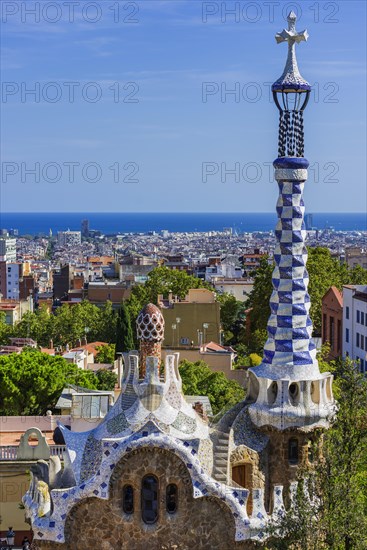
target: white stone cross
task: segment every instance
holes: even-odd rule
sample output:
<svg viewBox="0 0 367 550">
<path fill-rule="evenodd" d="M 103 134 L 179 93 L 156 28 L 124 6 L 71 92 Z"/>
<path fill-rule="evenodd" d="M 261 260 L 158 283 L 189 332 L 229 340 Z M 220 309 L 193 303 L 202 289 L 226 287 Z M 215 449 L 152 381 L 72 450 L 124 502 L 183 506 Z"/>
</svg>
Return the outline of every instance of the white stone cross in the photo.
<svg viewBox="0 0 367 550">
<path fill-rule="evenodd" d="M 277 42 L 277 43 L 281 43 L 287 41 L 290 47 L 295 43 L 299 43 L 302 41 L 307 41 L 309 36 L 307 30 L 304 30 L 299 33 L 296 30 L 295 26 L 297 17 L 295 13 L 292 10 L 287 17 L 288 25 L 288 30 L 284 29 L 281 33 L 277 33 L 275 37 Z"/>
<path fill-rule="evenodd" d="M 292 10 L 287 17 L 288 25 L 288 30 L 284 29 L 281 33 L 277 33 L 275 36 L 277 43 L 288 42 L 288 54 L 286 64 L 282 75 L 273 86 L 277 85 L 282 87 L 286 86 L 292 89 L 293 85 L 298 90 L 300 86 L 302 87 L 311 88 L 308 82 L 304 80 L 299 71 L 297 63 L 295 48 L 295 44 L 298 44 L 302 41 L 307 41 L 309 35 L 308 34 L 307 30 L 298 33 L 295 27 L 297 16 Z"/>
</svg>

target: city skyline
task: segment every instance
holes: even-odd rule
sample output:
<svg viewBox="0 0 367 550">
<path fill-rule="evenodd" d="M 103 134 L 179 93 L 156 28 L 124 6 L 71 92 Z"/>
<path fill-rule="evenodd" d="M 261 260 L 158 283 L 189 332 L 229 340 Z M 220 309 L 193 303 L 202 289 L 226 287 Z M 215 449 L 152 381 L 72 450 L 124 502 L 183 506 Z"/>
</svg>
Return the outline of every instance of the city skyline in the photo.
<svg viewBox="0 0 367 550">
<path fill-rule="evenodd" d="M 365 55 L 364 2 L 300 3 L 259 3 L 237 2 L 138 1 L 96 4 L 99 9 L 84 12 L 75 7 L 75 13 L 51 11 L 32 15 L 24 11 L 23 3 L 18 1 L 18 13 L 3 12 L 4 50 L 3 96 L 2 101 L 4 143 L 2 152 L 1 211 L 6 212 L 94 212 L 273 212 L 277 191 L 272 165 L 276 152 L 277 112 L 269 93 L 271 83 L 279 77 L 286 58 L 286 46 L 275 44 L 274 31 L 286 27 L 285 10 L 298 10 L 298 29 L 308 29 L 310 39 L 299 46 L 297 53 L 301 73 L 314 87 L 305 116 L 305 156 L 310 160 L 309 179 L 304 193 L 308 212 L 366 212 L 364 95 Z"/>
</svg>

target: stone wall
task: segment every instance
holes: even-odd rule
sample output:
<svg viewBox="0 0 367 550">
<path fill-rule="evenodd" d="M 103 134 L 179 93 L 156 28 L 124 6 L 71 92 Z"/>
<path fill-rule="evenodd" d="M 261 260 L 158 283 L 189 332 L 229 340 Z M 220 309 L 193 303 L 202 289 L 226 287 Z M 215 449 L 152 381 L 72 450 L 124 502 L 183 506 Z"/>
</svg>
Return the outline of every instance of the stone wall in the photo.
<svg viewBox="0 0 367 550">
<path fill-rule="evenodd" d="M 308 453 L 309 445 L 312 435 L 295 430 L 289 430 L 282 432 L 275 430 L 268 429 L 263 431 L 269 436 L 268 457 L 268 472 L 266 488 L 266 497 L 265 501 L 270 505 L 269 500 L 272 493 L 272 487 L 275 485 L 283 485 L 285 499 L 287 499 L 288 491 L 291 482 L 296 481 L 299 469 L 308 465 Z M 288 452 L 289 439 L 296 439 L 298 442 L 298 461 L 293 463 L 289 461 Z"/>
<path fill-rule="evenodd" d="M 235 531 L 234 521 L 229 509 L 222 501 L 216 498 L 204 498 L 194 499 L 191 478 L 183 462 L 171 452 L 156 448 L 152 449 L 146 448 L 131 453 L 123 458 L 116 467 L 111 478 L 110 499 L 106 501 L 95 499 L 85 499 L 71 511 L 66 524 L 66 544 L 48 543 L 44 541 L 37 541 L 37 548 L 44 550 L 88 550 L 95 548 L 106 550 L 169 550 L 188 550 L 192 549 L 225 550 L 240 549 L 244 550 L 262 547 L 250 542 L 234 543 Z M 140 491 L 142 478 L 148 474 L 154 474 L 159 479 L 159 515 L 157 523 L 153 525 L 146 525 L 141 518 Z M 178 508 L 176 514 L 167 514 L 165 503 L 165 491 L 168 483 L 175 483 L 178 487 Z M 134 488 L 134 513 L 130 515 L 124 513 L 122 507 L 122 489 L 125 484 L 131 484 Z"/>
</svg>

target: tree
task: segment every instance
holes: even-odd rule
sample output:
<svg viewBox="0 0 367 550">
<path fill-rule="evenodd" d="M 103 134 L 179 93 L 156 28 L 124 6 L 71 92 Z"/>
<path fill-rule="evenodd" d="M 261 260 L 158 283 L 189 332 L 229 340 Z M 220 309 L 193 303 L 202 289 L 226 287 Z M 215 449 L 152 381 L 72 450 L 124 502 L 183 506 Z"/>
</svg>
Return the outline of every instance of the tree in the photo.
<svg viewBox="0 0 367 550">
<path fill-rule="evenodd" d="M 310 316 L 312 320 L 314 328 L 314 333 L 321 334 L 321 316 L 322 298 L 331 286 L 335 286 L 341 290 L 343 284 L 348 283 L 348 271 L 345 265 L 341 265 L 338 259 L 332 257 L 330 251 L 325 248 L 317 247 L 308 249 L 307 270 L 309 274 L 309 285 L 308 290 L 311 300 Z"/>
<path fill-rule="evenodd" d="M 98 363 L 112 364 L 114 363 L 115 355 L 115 351 L 116 345 L 114 344 L 104 344 L 106 345 L 101 345 L 96 347 L 97 353 L 95 358 L 95 362 Z"/>
<path fill-rule="evenodd" d="M 138 348 L 138 344 L 137 333 L 135 329 L 136 325 L 136 320 L 142 308 L 145 303 L 149 303 L 148 301 L 142 302 L 137 296 L 137 295 L 132 293 L 129 299 L 124 303 L 127 309 L 130 318 L 130 322 L 132 329 L 133 338 L 134 344 L 133 348 Z M 133 288 L 144 288 L 143 284 Z"/>
<path fill-rule="evenodd" d="M 367 283 L 367 270 L 363 268 L 359 265 L 355 265 L 349 272 L 349 276 L 350 284 L 361 285 L 366 285 Z"/>
<path fill-rule="evenodd" d="M 118 312 L 116 327 L 116 348 L 115 346 L 116 353 L 127 352 L 134 349 L 134 342 L 131 324 L 130 315 L 126 305 L 123 302 Z"/>
<path fill-rule="evenodd" d="M 113 391 L 117 382 L 118 378 L 117 376 L 118 375 L 113 372 L 106 369 L 101 369 L 96 373 L 97 381 L 97 386 L 98 390 L 111 391 Z"/>
<path fill-rule="evenodd" d="M 254 330 L 248 343 L 248 349 L 250 353 L 258 354 L 262 356 L 263 354 L 264 345 L 265 345 L 268 335 L 267 330 L 265 329 L 260 329 L 260 328 Z"/>
<path fill-rule="evenodd" d="M 242 326 L 241 321 L 243 321 L 244 315 L 243 309 L 244 307 L 243 303 L 237 300 L 234 296 L 227 293 L 217 295 L 217 300 L 220 304 L 220 318 L 223 330 L 224 330 L 224 340 L 226 344 L 232 344 L 237 342 L 239 338 Z"/>
<path fill-rule="evenodd" d="M 251 324 L 251 333 L 258 329 L 262 330 L 266 329 L 267 324 L 270 313 L 269 301 L 273 289 L 272 284 L 272 273 L 274 268 L 273 264 L 269 264 L 267 257 L 260 259 L 260 265 L 256 272 L 253 289 L 246 303 L 246 307 L 250 309 L 251 308 L 250 316 Z"/>
<path fill-rule="evenodd" d="M 66 384 L 73 384 L 91 389 L 96 389 L 97 381 L 93 372 L 81 370 L 73 364 L 68 363 L 60 356 L 51 356 L 34 350 L 30 352 L 25 351 L 19 354 L 13 354 L 5 356 L 0 356 L 0 415 L 44 415 L 48 409 L 53 409 L 63 389 Z"/>
<path fill-rule="evenodd" d="M 246 353 L 244 354 L 238 354 L 235 361 L 235 368 L 249 367 L 253 367 L 258 366 L 260 365 L 262 361 L 262 357 L 256 353 L 251 353 L 247 356 L 247 350 L 244 345 L 240 345 L 239 350 L 246 349 Z"/>
<path fill-rule="evenodd" d="M 99 335 L 101 310 L 96 306 L 87 301 L 84 301 L 80 304 L 76 304 L 72 305 L 64 304 L 56 310 L 53 320 L 53 340 L 56 345 L 74 344 L 85 335 L 87 327 L 89 339 L 92 341 L 96 340 Z"/>
<path fill-rule="evenodd" d="M 116 334 L 117 314 L 114 310 L 111 301 L 107 301 L 103 308 L 99 310 L 100 321 L 99 324 L 98 333 L 95 339 L 103 342 L 114 343 L 115 341 Z"/>
<path fill-rule="evenodd" d="M 254 367 L 259 366 L 262 362 L 262 357 L 259 355 L 255 353 L 251 353 L 249 356 L 250 367 Z"/>
<path fill-rule="evenodd" d="M 278 525 L 273 525 L 270 530 L 272 534 L 281 533 L 282 539 L 272 539 L 267 544 L 267 548 L 278 548 L 314 550 L 321 550 L 331 548 L 337 550 L 364 550 L 367 546 L 367 379 L 360 373 L 359 365 L 348 359 L 335 362 L 335 373 L 339 396 L 337 417 L 331 428 L 320 438 L 318 447 L 320 451 L 312 466 L 301 471 L 301 485 L 293 507 L 280 521 Z M 310 498 L 306 498 L 302 485 L 307 489 Z"/>
<path fill-rule="evenodd" d="M 232 406 L 245 398 L 245 390 L 237 382 L 227 379 L 223 372 L 212 372 L 208 366 L 204 362 L 200 361 L 194 363 L 184 360 L 180 365 L 179 369 L 183 385 L 183 393 L 187 395 L 203 395 L 209 398 L 214 415 L 218 413 L 225 407 Z"/>
<path fill-rule="evenodd" d="M 173 270 L 165 266 L 161 266 L 152 270 L 148 275 L 148 279 L 145 284 L 145 288 L 148 292 L 149 298 L 149 302 L 157 303 L 158 295 L 162 294 L 166 297 L 171 291 L 173 295 L 177 295 L 179 298 L 184 299 L 190 289 L 199 288 L 211 288 L 209 284 L 194 276 L 188 275 L 185 271 Z"/>
<path fill-rule="evenodd" d="M 12 335 L 13 332 L 12 327 L 5 322 L 6 316 L 4 312 L 0 312 L 0 344 L 5 345 L 9 344 L 9 339 Z"/>
<path fill-rule="evenodd" d="M 23 316 L 21 320 L 16 326 L 14 331 L 15 331 L 17 337 L 31 338 L 37 342 L 39 346 L 49 347 L 50 340 L 52 333 L 52 318 L 49 314 L 46 307 L 41 307 L 35 312 L 26 312 Z"/>
</svg>

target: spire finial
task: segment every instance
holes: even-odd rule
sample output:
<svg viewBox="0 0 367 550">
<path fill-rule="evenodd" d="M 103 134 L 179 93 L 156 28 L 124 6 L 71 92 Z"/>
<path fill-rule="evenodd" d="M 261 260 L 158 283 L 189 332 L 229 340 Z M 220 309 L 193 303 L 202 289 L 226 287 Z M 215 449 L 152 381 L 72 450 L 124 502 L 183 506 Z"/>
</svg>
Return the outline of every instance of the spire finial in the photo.
<svg viewBox="0 0 367 550">
<path fill-rule="evenodd" d="M 307 30 L 299 32 L 296 29 L 296 24 L 297 16 L 292 10 L 287 17 L 288 25 L 288 29 L 283 29 L 283 31 L 275 35 L 276 43 L 288 42 L 288 55 L 285 67 L 282 76 L 273 84 L 272 91 L 285 91 L 310 90 L 311 88 L 310 84 L 302 77 L 299 71 L 296 56 L 295 45 L 307 40 L 309 36 Z"/>
<path fill-rule="evenodd" d="M 286 41 L 288 42 L 291 47 L 295 43 L 299 43 L 302 41 L 307 41 L 309 36 L 307 30 L 303 30 L 299 34 L 296 29 L 296 24 L 297 16 L 292 10 L 287 17 L 288 25 L 288 29 L 283 29 L 282 33 L 277 33 L 275 37 L 277 42 L 280 43 Z"/>
</svg>

